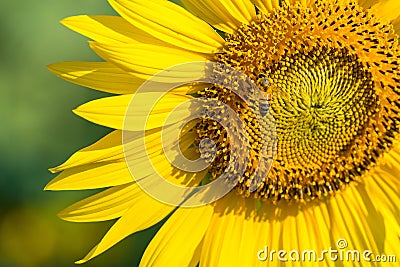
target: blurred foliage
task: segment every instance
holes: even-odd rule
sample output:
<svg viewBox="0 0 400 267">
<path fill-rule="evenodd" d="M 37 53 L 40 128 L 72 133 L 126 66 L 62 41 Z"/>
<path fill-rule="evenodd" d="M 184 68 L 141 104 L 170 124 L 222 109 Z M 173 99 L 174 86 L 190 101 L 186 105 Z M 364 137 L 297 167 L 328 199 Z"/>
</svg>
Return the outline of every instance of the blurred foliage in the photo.
<svg viewBox="0 0 400 267">
<path fill-rule="evenodd" d="M 106 134 L 110 130 L 85 121 L 71 113 L 72 109 L 90 100 L 106 96 L 105 94 L 68 83 L 52 75 L 46 68 L 48 64 L 61 61 L 80 60 L 100 60 L 87 46 L 87 39 L 63 27 L 58 21 L 67 16 L 83 14 L 115 14 L 106 1 L 91 0 L 73 1 L 69 0 L 53 1 L 49 0 L 39 1 L 28 0 L 23 2 L 17 1 L 3 1 L 0 10 L 0 87 L 2 95 L 0 99 L 1 122 L 0 141 L 0 235 L 0 267 L 32 267 L 75 266 L 73 262 L 84 256 L 101 238 L 112 222 L 101 223 L 79 224 L 64 222 L 56 216 L 57 211 L 94 192 L 44 192 L 42 187 L 55 176 L 46 170 L 61 163 L 75 151 L 90 144 Z M 134 235 L 83 266 L 136 266 L 147 244 L 157 227 Z"/>
</svg>

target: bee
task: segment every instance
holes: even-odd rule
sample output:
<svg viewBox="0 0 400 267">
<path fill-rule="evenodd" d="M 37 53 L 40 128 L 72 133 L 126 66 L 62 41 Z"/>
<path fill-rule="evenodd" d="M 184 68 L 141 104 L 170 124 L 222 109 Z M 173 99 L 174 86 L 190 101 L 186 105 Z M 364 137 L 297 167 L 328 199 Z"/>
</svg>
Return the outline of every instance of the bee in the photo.
<svg viewBox="0 0 400 267">
<path fill-rule="evenodd" d="M 269 110 L 269 106 L 268 101 L 272 100 L 272 91 L 274 87 L 266 77 L 265 74 L 261 73 L 258 76 L 257 84 L 262 90 L 261 92 L 262 94 L 259 100 L 260 108 L 260 115 L 265 116 Z"/>
<path fill-rule="evenodd" d="M 263 94 L 261 98 L 259 99 L 260 109 L 260 114 L 264 117 L 267 113 L 269 110 L 269 106 L 267 98 Z"/>
<path fill-rule="evenodd" d="M 258 76 L 257 85 L 258 85 L 264 88 L 268 88 L 270 84 L 270 83 L 265 74 L 261 73 Z"/>
</svg>

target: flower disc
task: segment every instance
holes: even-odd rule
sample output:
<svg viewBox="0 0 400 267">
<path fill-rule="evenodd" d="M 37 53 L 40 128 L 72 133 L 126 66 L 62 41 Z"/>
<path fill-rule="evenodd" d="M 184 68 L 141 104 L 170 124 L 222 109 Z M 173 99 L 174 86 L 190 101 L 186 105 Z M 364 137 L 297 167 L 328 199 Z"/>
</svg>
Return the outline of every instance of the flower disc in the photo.
<svg viewBox="0 0 400 267">
<path fill-rule="evenodd" d="M 383 23 L 376 17 L 355 4 L 318 3 L 311 7 L 305 7 L 300 4 L 289 6 L 285 5 L 268 14 L 261 14 L 249 25 L 242 25 L 234 34 L 227 34 L 223 52 L 216 54 L 216 59 L 245 73 L 269 95 L 269 104 L 276 123 L 278 143 L 275 161 L 270 172 L 255 192 L 249 190 L 249 182 L 255 170 L 259 158 L 260 128 L 256 121 L 254 113 L 247 106 L 231 93 L 217 88 L 208 88 L 198 93 L 205 96 L 219 99 L 229 104 L 241 117 L 247 126 L 247 131 L 252 141 L 251 159 L 246 172 L 236 188 L 242 195 L 273 200 L 309 200 L 330 195 L 363 176 L 392 145 L 394 138 L 398 135 L 400 78 L 398 63 L 400 56 L 398 49 L 398 37 L 391 26 Z M 220 143 L 216 158 L 210 172 L 215 179 L 219 176 L 229 157 L 229 141 L 224 134 L 224 130 L 208 121 L 203 121 L 197 126 L 198 137 L 211 136 Z"/>
</svg>

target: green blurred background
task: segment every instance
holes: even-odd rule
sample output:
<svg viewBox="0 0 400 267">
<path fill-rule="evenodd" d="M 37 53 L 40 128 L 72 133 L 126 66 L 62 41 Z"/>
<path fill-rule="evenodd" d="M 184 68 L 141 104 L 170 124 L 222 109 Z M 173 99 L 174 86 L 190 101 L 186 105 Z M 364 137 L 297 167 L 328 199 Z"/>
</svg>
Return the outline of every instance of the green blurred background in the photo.
<svg viewBox="0 0 400 267">
<path fill-rule="evenodd" d="M 87 45 L 87 39 L 63 27 L 58 21 L 65 17 L 82 14 L 115 14 L 106 0 L 83 0 L 79 1 L 65 0 L 45 0 L 39 1 L 28 0 L 24 1 L 3 1 L 0 5 L 0 87 L 1 91 L 0 104 L 1 117 L 0 149 L 0 267 L 31 267 L 76 266 L 73 262 L 84 256 L 101 238 L 113 222 L 83 224 L 64 222 L 56 216 L 58 211 L 94 192 L 44 192 L 43 188 L 54 176 L 46 170 L 61 163 L 75 151 L 92 143 L 107 133 L 108 129 L 87 122 L 73 114 L 71 110 L 89 100 L 105 96 L 105 94 L 68 83 L 54 76 L 47 70 L 46 65 L 60 61 L 83 60 L 99 60 Z M 145 247 L 158 227 L 133 235 L 101 255 L 83 266 L 136 266 Z"/>
</svg>

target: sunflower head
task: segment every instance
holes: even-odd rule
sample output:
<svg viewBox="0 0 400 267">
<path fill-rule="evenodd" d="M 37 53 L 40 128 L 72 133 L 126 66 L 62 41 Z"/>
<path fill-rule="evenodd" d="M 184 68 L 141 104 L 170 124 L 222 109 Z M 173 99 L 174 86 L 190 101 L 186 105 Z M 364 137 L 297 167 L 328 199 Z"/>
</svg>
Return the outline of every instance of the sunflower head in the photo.
<svg viewBox="0 0 400 267">
<path fill-rule="evenodd" d="M 347 4 L 316 1 L 312 6 L 304 6 L 299 3 L 290 6 L 285 4 L 267 14 L 261 13 L 248 25 L 242 25 L 235 33 L 226 35 L 226 41 L 221 53 L 216 53 L 216 60 L 242 71 L 273 97 L 269 101 L 277 128 L 277 154 L 272 169 L 256 192 L 250 193 L 248 180 L 255 171 L 250 162 L 245 178 L 241 180 L 237 187 L 238 191 L 246 196 L 276 200 L 310 200 L 329 196 L 342 189 L 349 183 L 359 181 L 363 175 L 376 165 L 377 161 L 391 146 L 398 133 L 399 110 L 398 101 L 399 86 L 398 82 L 399 70 L 398 38 L 391 25 L 384 24 L 373 13 L 362 9 L 355 1 Z M 246 123 L 248 133 L 253 139 L 250 159 L 254 162 L 259 154 L 257 149 L 260 139 L 259 126 L 254 124 L 254 114 L 250 115 L 249 107 L 242 105 L 231 92 L 210 88 L 198 93 L 210 97 L 222 99 L 233 107 Z M 213 176 L 218 177 L 226 165 L 224 160 L 230 156 L 226 148 L 212 168 Z M 198 128 L 199 136 L 212 135 L 211 122 L 202 122 Z M 260 77 L 265 81 L 265 76 L 269 85 L 260 83 Z M 223 139 L 219 139 L 219 143 L 228 143 Z"/>
<path fill-rule="evenodd" d="M 92 101 L 77 108 L 74 113 L 94 122 L 116 130 L 92 145 L 77 152 L 63 164 L 50 170 L 55 172 L 62 171 L 45 189 L 54 190 L 106 189 L 65 209 L 60 214 L 65 220 L 86 222 L 118 219 L 101 241 L 79 264 L 97 256 L 130 234 L 146 229 L 168 217 L 147 248 L 141 262 L 141 266 L 216 266 L 256 266 L 264 263 L 257 260 L 257 251 L 265 245 L 271 249 L 326 250 L 344 238 L 350 241 L 351 248 L 371 250 L 377 253 L 399 247 L 400 225 L 399 195 L 400 149 L 399 143 L 400 103 L 399 37 L 400 27 L 400 2 L 396 0 L 347 1 L 269 0 L 181 0 L 183 7 L 164 0 L 109 0 L 120 16 L 77 16 L 62 21 L 69 27 L 93 39 L 90 46 L 105 62 L 70 62 L 51 65 L 50 69 L 62 78 L 81 85 L 119 95 Z M 230 186 L 224 195 L 216 197 L 213 190 L 205 191 L 208 200 L 200 205 L 188 205 L 204 187 L 225 182 Z M 158 86 L 170 86 L 178 85 L 160 98 Z M 213 79 L 206 81 L 194 80 L 200 73 L 209 75 Z M 184 155 L 183 165 L 175 165 L 174 158 Z M 155 188 L 160 194 L 158 198 L 146 190 Z M 195 171 L 186 167 L 193 163 L 198 164 Z M 333 266 L 326 261 L 315 266 Z M 293 266 L 304 266 L 303 262 L 293 262 Z"/>
</svg>

